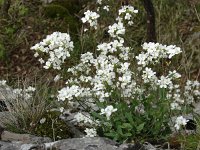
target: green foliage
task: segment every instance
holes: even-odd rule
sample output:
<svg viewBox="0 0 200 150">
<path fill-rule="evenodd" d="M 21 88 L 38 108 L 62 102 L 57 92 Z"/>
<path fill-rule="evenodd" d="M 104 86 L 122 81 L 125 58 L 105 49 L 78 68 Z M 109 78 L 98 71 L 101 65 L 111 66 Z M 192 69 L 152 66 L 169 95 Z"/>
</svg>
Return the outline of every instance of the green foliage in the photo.
<svg viewBox="0 0 200 150">
<path fill-rule="evenodd" d="M 10 6 L 9 13 L 14 15 L 11 17 L 23 17 L 27 15 L 28 15 L 29 11 L 29 8 L 24 4 L 20 2 L 22 1 L 19 0 L 17 0 Z"/>
<path fill-rule="evenodd" d="M 100 120 L 104 120 L 101 122 L 105 122 L 102 128 L 99 129 L 99 131 L 103 132 L 102 135 L 110 138 L 115 140 L 119 142 L 128 141 L 132 141 L 132 140 L 140 142 L 141 142 L 141 140 L 147 141 L 145 140 L 151 140 L 166 139 L 169 134 L 171 132 L 168 122 L 169 124 L 170 118 L 170 112 L 168 105 L 170 104 L 166 101 L 166 97 L 161 96 L 157 97 L 153 94 L 148 97 L 142 100 L 138 100 L 134 99 L 132 100 L 130 105 L 128 107 L 127 103 L 126 103 L 122 101 L 119 103 L 114 104 L 114 108 L 117 108 L 117 113 L 113 113 L 111 118 L 112 119 L 108 121 L 105 117 L 98 115 L 95 113 L 93 113 L 94 116 Z M 137 111 L 135 108 L 138 104 L 144 105 L 145 113 L 142 112 L 138 112 L 143 109 L 139 107 Z M 164 89 L 159 89 L 162 90 Z"/>
<path fill-rule="evenodd" d="M 63 19 L 65 23 L 69 26 L 65 27 L 68 28 L 71 33 L 72 33 L 72 37 L 74 37 L 77 32 L 77 31 L 79 27 L 79 22 L 77 18 L 75 18 L 74 14 L 71 12 L 66 8 L 62 5 L 60 4 L 49 4 L 44 7 L 44 13 L 46 17 L 54 19 L 59 18 L 59 19 Z"/>
<path fill-rule="evenodd" d="M 20 5 L 19 10 L 19 14 L 20 16 L 24 16 L 28 14 L 29 10 L 26 6 L 22 5 Z"/>
<path fill-rule="evenodd" d="M 184 150 L 198 150 L 200 147 L 200 117 L 199 115 L 195 115 L 195 119 L 197 123 L 197 128 L 194 134 L 189 134 L 187 135 L 183 133 L 183 134 L 178 135 L 178 141 L 181 143 Z"/>
<path fill-rule="evenodd" d="M 0 59 L 4 59 L 6 55 L 6 50 L 3 44 L 3 43 L 0 42 Z"/>
<path fill-rule="evenodd" d="M 0 0 L 0 5 L 2 5 L 4 1 L 5 0 Z"/>
<path fill-rule="evenodd" d="M 61 6 L 66 9 L 71 13 L 69 14 L 72 14 L 76 12 L 80 11 L 81 7 L 81 5 L 79 5 L 78 0 L 72 0 L 74 1 L 68 0 L 64 0 L 66 1 L 57 1 L 51 2 L 53 3 L 49 5 L 54 5 Z"/>
<path fill-rule="evenodd" d="M 52 4 L 50 4 L 44 7 L 44 11 L 45 15 L 49 17 L 54 18 L 58 17 L 63 18 L 67 16 L 69 16 L 69 14 L 68 10 L 64 7 L 60 5 Z"/>
<path fill-rule="evenodd" d="M 180 138 L 181 140 L 180 141 L 183 145 L 184 146 L 184 150 L 198 150 L 200 145 L 200 141 L 199 143 L 200 139 L 200 135 L 196 134 L 191 134 L 193 135 L 189 135 L 185 136 L 183 134 Z"/>
<path fill-rule="evenodd" d="M 49 137 L 55 140 L 57 140 L 69 138 L 70 134 L 69 130 L 71 129 L 67 128 L 66 123 L 62 120 L 59 118 L 60 112 L 56 111 L 47 111 L 41 119 L 45 119 L 45 121 L 46 122 L 42 123 L 39 122 L 35 129 L 33 133 L 37 135 Z"/>
<path fill-rule="evenodd" d="M 162 88 L 148 97 L 141 100 L 133 99 L 129 108 L 125 102 L 117 103 L 113 102 L 113 106 L 117 108 L 119 113 L 113 115 L 109 123 L 104 116 L 93 113 L 94 117 L 105 121 L 105 125 L 98 129 L 102 136 L 108 137 L 120 142 L 133 140 L 138 141 L 142 140 L 143 141 L 151 139 L 165 139 L 170 132 L 168 123 L 170 118 L 168 109 L 169 104 L 166 100 L 166 92 Z M 19 38 L 15 33 L 27 28 L 24 19 L 31 12 L 34 22 L 37 26 L 32 32 L 37 32 L 37 36 L 41 36 L 56 29 L 65 32 L 69 29 L 71 33 L 76 48 L 71 61 L 66 63 L 66 68 L 75 62 L 80 54 L 89 51 L 95 52 L 98 41 L 103 42 L 106 38 L 104 34 L 104 30 L 96 32 L 92 31 L 82 37 L 82 41 L 78 42 L 77 29 L 80 27 L 78 19 L 75 18 L 74 13 L 80 12 L 81 6 L 76 4 L 76 1 L 69 0 L 61 2 L 55 2 L 44 7 L 44 13 L 46 17 L 41 19 L 33 16 L 36 14 L 30 11 L 30 8 L 24 5 L 18 4 L 12 5 L 10 13 L 12 17 L 9 23 L 0 30 L 6 34 L 6 41 L 10 41 L 5 45 L 4 42 L 0 43 L 0 58 L 3 58 L 7 52 L 6 50 L 14 49 L 15 45 L 20 45 Z M 157 27 L 157 35 L 158 41 L 166 44 L 171 43 L 187 45 L 186 47 L 186 51 L 195 50 L 195 53 L 191 57 L 195 55 L 199 59 L 198 41 L 194 40 L 194 43 L 188 42 L 190 39 L 182 41 L 183 35 L 179 33 L 177 26 L 183 22 L 187 18 L 194 18 L 193 14 L 185 12 L 190 9 L 183 1 L 165 0 L 154 1 L 157 19 L 156 21 Z M 21 133 L 29 132 L 43 136 L 45 135 L 57 139 L 70 137 L 69 130 L 64 122 L 58 118 L 60 112 L 49 111 L 42 114 L 34 122 L 36 126 L 33 128 L 21 128 L 17 127 L 13 124 L 8 124 L 7 126 L 10 130 Z M 128 35 L 124 40 L 129 40 L 127 44 L 137 49 L 145 39 L 145 11 L 140 1 L 133 1 L 130 3 L 136 3 L 139 10 L 141 10 L 132 27 L 128 29 Z M 188 147 L 191 147 L 191 150 L 196 148 L 199 140 L 200 140 L 199 136 L 191 135 L 186 138 Z M 110 21 L 113 22 L 115 17 L 104 12 L 103 16 L 107 16 L 107 19 L 100 23 L 102 26 L 106 26 Z M 145 114 L 137 111 L 134 108 L 141 103 L 145 108 Z M 112 96 L 113 99 L 119 99 L 120 95 L 120 91 L 115 91 Z M 30 120 L 18 120 L 25 124 L 20 124 L 20 127 L 30 124 Z M 47 95 L 48 102 L 54 101 L 49 98 L 51 92 L 49 91 Z M 38 122 L 43 118 L 47 120 L 42 124 Z M 114 13 L 119 4 L 115 4 L 116 7 L 112 7 Z M 103 108 L 107 105 L 103 103 L 98 104 Z M 196 8 L 198 13 L 200 10 L 199 4 Z M 178 64 L 179 58 L 173 64 Z M 200 30 L 195 27 L 196 31 Z M 61 21 L 65 22 L 62 25 Z M 25 37 L 29 35 L 26 33 Z M 0 0 L 0 3 L 4 0 Z M 23 41 L 25 40 L 20 37 Z M 191 141 L 195 140 L 194 143 Z"/>
</svg>

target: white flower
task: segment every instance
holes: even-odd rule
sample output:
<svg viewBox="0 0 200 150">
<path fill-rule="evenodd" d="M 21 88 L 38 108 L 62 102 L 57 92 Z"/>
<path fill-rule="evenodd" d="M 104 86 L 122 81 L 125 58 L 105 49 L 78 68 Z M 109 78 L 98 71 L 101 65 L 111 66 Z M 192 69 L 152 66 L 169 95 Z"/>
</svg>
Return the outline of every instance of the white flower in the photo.
<svg viewBox="0 0 200 150">
<path fill-rule="evenodd" d="M 43 124 L 46 120 L 46 118 L 42 118 L 40 121 L 40 124 Z"/>
<path fill-rule="evenodd" d="M 175 127 L 178 131 L 179 130 L 181 126 L 185 126 L 187 123 L 189 121 L 184 118 L 182 117 L 184 116 L 180 116 L 178 117 L 177 118 L 175 122 L 177 123 L 175 123 Z"/>
<path fill-rule="evenodd" d="M 102 0 L 97 0 L 97 3 L 101 5 L 102 4 Z"/>
<path fill-rule="evenodd" d="M 39 55 L 39 53 L 37 51 L 34 55 L 34 57 L 38 57 Z"/>
<path fill-rule="evenodd" d="M 7 81 L 5 80 L 0 80 L 0 86 L 5 86 Z"/>
<path fill-rule="evenodd" d="M 167 54 L 169 55 L 168 57 L 170 60 L 173 56 L 182 52 L 180 48 L 181 47 L 176 47 L 175 45 L 171 45 L 167 47 L 166 48 Z"/>
<path fill-rule="evenodd" d="M 79 112 L 75 115 L 74 116 L 74 121 L 76 121 L 76 122 L 80 123 L 83 122 L 81 123 L 92 125 L 96 123 L 91 119 L 92 118 L 88 115 L 90 114 L 84 114 L 84 115 L 80 112 Z"/>
<path fill-rule="evenodd" d="M 181 108 L 179 104 L 175 102 L 174 102 L 170 104 L 171 108 L 171 110 L 181 110 Z"/>
<path fill-rule="evenodd" d="M 26 89 L 24 90 L 27 92 L 32 92 L 36 91 L 36 88 L 31 86 L 30 86 Z"/>
<path fill-rule="evenodd" d="M 144 83 L 146 83 L 152 81 L 154 81 L 156 78 L 155 74 L 157 73 L 155 72 L 153 72 L 151 68 L 146 67 L 144 71 L 143 72 L 142 79 L 143 77 Z"/>
<path fill-rule="evenodd" d="M 110 117 L 112 113 L 117 111 L 117 108 L 114 109 L 112 105 L 107 106 L 105 109 L 101 109 L 101 114 L 100 112 L 101 115 L 104 114 L 106 115 L 108 121 L 109 119 L 110 121 Z"/>
<path fill-rule="evenodd" d="M 159 88 L 166 88 L 170 86 L 171 84 L 172 86 L 172 83 L 171 78 L 166 78 L 168 77 L 161 76 L 160 81 L 159 79 L 157 84 L 161 87 Z"/>
<path fill-rule="evenodd" d="M 54 79 L 54 83 L 55 82 L 59 81 L 61 77 L 59 76 L 61 75 L 56 75 Z"/>
<path fill-rule="evenodd" d="M 59 91 L 58 90 L 59 95 L 57 96 L 58 98 L 58 100 L 60 100 L 64 101 L 66 99 L 71 100 L 74 98 L 72 97 L 77 97 L 82 93 L 83 89 L 79 88 L 79 86 L 74 85 L 70 87 L 66 87 L 62 89 Z"/>
<path fill-rule="evenodd" d="M 61 113 L 64 112 L 64 107 L 60 107 L 59 109 Z"/>
<path fill-rule="evenodd" d="M 40 59 L 37 60 L 42 64 L 45 62 L 41 57 Z"/>
<path fill-rule="evenodd" d="M 121 15 L 125 13 L 136 13 L 134 14 L 138 13 L 138 10 L 134 10 L 136 9 L 132 6 L 128 5 L 129 6 L 125 5 L 127 6 L 122 6 L 121 10 L 120 8 L 118 12 L 119 14 L 120 15 Z"/>
<path fill-rule="evenodd" d="M 109 6 L 107 5 L 108 6 L 104 6 L 103 9 L 107 11 L 109 11 Z"/>
<path fill-rule="evenodd" d="M 119 37 L 120 35 L 124 35 L 125 33 L 125 28 L 122 22 L 117 22 L 119 23 L 115 23 L 111 26 L 109 26 L 109 28 L 108 33 L 109 33 L 111 37 Z"/>
<path fill-rule="evenodd" d="M 177 72 L 176 70 L 172 71 L 169 71 L 168 77 L 179 78 L 182 76 L 178 73 Z"/>
<path fill-rule="evenodd" d="M 142 53 L 137 56 L 136 57 L 137 61 L 138 59 L 138 64 L 141 65 L 146 66 L 148 62 L 147 62 L 146 58 L 147 60 L 148 55 L 147 55 L 143 53 Z"/>
<path fill-rule="evenodd" d="M 95 28 L 96 30 L 97 28 L 97 19 L 101 16 L 95 12 L 93 12 L 89 10 L 88 10 L 84 13 L 85 17 L 81 18 L 82 22 L 84 23 L 88 22 L 90 25 L 90 26 Z"/>
<path fill-rule="evenodd" d="M 134 14 L 137 14 L 138 12 L 138 10 L 135 10 L 133 6 L 127 5 L 129 6 L 122 6 L 121 10 L 120 8 L 118 12 L 119 16 L 117 19 L 118 21 L 122 21 L 123 19 L 128 21 L 128 24 L 131 25 L 133 24 L 133 21 L 131 19 L 133 18 Z"/>
<path fill-rule="evenodd" d="M 19 88 L 15 89 L 14 88 L 13 93 L 17 95 L 21 95 L 23 90 L 21 89 L 17 89 Z"/>
<path fill-rule="evenodd" d="M 89 30 L 86 28 L 85 27 L 84 32 L 87 32 Z"/>
<path fill-rule="evenodd" d="M 131 15 L 130 13 L 126 13 L 125 18 L 125 20 L 130 20 L 132 16 Z"/>
<path fill-rule="evenodd" d="M 128 21 L 128 23 L 130 26 L 134 24 L 133 21 Z"/>
<path fill-rule="evenodd" d="M 86 134 L 86 137 L 93 137 L 97 136 L 97 133 L 95 128 L 90 128 L 92 129 L 87 128 L 84 130 Z"/>
</svg>

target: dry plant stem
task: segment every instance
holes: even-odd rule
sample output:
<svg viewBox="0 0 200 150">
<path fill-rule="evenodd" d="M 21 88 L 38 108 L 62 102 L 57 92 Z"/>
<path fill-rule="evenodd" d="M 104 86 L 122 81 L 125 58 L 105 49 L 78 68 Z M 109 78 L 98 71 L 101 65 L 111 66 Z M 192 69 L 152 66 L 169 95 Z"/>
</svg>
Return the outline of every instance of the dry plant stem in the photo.
<svg viewBox="0 0 200 150">
<path fill-rule="evenodd" d="M 190 73 L 187 71 L 189 70 L 186 62 L 190 62 L 189 61 L 187 58 L 186 51 L 185 53 L 184 43 L 180 37 L 180 41 L 182 46 L 182 56 L 184 65 L 183 65 L 185 72 L 189 79 L 190 77 Z"/>
<path fill-rule="evenodd" d="M 196 7 L 193 3 L 193 7 L 198 20 L 200 23 L 200 17 L 196 9 Z"/>
<path fill-rule="evenodd" d="M 151 0 L 144 0 L 142 1 L 145 9 L 147 13 L 147 42 L 154 42 L 158 41 L 156 40 L 156 36 L 155 21 L 155 15 L 154 8 L 153 4 Z"/>
<path fill-rule="evenodd" d="M 84 28 L 83 25 L 80 32 L 81 32 L 80 38 L 81 46 L 81 53 L 83 53 L 84 49 L 84 44 L 85 42 L 82 37 L 83 37 L 84 32 Z"/>
<path fill-rule="evenodd" d="M 52 125 L 51 123 L 52 129 L 53 141 L 56 141 L 55 137 L 55 133 L 54 124 L 55 120 L 53 119 L 51 119 Z"/>
<path fill-rule="evenodd" d="M 200 150 L 200 140 L 199 142 L 196 150 Z"/>
<path fill-rule="evenodd" d="M 162 8 L 162 0 L 160 2 L 158 16 L 158 20 L 157 24 L 161 25 L 160 24 L 161 20 L 161 11 L 160 11 Z M 158 41 L 160 41 L 161 33 L 161 29 L 159 25 L 158 30 Z"/>
<path fill-rule="evenodd" d="M 8 15 L 8 11 L 10 7 L 11 3 L 11 0 L 3 0 L 2 8 L 1 9 L 3 17 L 7 17 Z"/>
</svg>

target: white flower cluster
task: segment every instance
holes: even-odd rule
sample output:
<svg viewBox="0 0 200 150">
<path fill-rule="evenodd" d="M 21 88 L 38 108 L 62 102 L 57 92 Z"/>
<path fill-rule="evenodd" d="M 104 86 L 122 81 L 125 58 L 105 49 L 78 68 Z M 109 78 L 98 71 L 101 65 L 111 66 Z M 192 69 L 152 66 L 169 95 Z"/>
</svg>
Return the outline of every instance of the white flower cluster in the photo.
<svg viewBox="0 0 200 150">
<path fill-rule="evenodd" d="M 153 87 L 154 86 L 157 85 L 161 88 L 169 89 L 173 89 L 174 87 L 172 80 L 180 78 L 181 76 L 180 74 L 175 71 L 177 70 L 171 71 L 168 72 L 170 73 L 166 76 L 163 76 L 163 74 L 160 78 L 160 79 L 156 76 L 156 72 L 152 71 L 152 69 L 148 67 L 145 67 L 143 71 L 142 78 L 145 84 L 146 83 L 151 83 Z"/>
<path fill-rule="evenodd" d="M 59 91 L 58 100 L 60 100 L 64 101 L 65 99 L 72 100 L 73 98 L 74 97 L 72 96 L 77 97 L 81 94 L 83 90 L 79 88 L 81 87 L 74 85 L 70 86 L 72 87 L 66 87 Z"/>
<path fill-rule="evenodd" d="M 97 4 L 101 4 L 100 5 L 102 4 L 102 0 L 97 0 Z"/>
<path fill-rule="evenodd" d="M 168 46 L 157 43 L 149 42 L 151 43 L 144 43 L 142 46 L 145 51 L 146 51 L 145 53 L 143 52 L 137 56 L 136 57 L 137 61 L 138 59 L 138 65 L 142 65 L 144 67 L 151 63 L 158 63 L 161 58 L 167 58 L 171 59 L 173 56 L 182 52 L 180 48 L 181 47 L 177 47 L 174 45 L 170 45 Z"/>
<path fill-rule="evenodd" d="M 58 99 L 64 101 L 66 98 L 70 104 L 74 104 L 78 100 L 80 104 L 81 102 L 88 105 L 93 110 L 98 110 L 96 103 L 96 101 L 103 102 L 107 101 L 114 90 L 108 91 L 107 88 L 108 85 L 111 89 L 117 88 L 121 90 L 121 95 L 123 98 L 128 100 L 133 97 L 135 92 L 137 92 L 141 89 L 137 87 L 136 83 L 132 77 L 132 73 L 129 67 L 130 63 L 126 62 L 132 59 L 132 54 L 129 47 L 123 47 L 123 40 L 115 40 L 108 43 L 102 43 L 97 46 L 97 51 L 101 53 L 95 58 L 92 53 L 88 52 L 81 55 L 81 59 L 79 64 L 67 70 L 72 73 L 74 77 L 70 78 L 66 83 L 68 85 L 59 91 Z M 110 118 L 111 114 L 116 111 L 113 106 L 109 106 L 101 110 L 101 114 L 105 114 L 108 120 Z M 76 114 L 78 115 L 78 119 L 83 118 L 80 114 Z M 118 53 L 118 57 L 114 56 Z M 74 117 L 77 118 L 77 116 Z"/>
<path fill-rule="evenodd" d="M 181 105 L 188 104 L 193 104 L 195 102 L 195 98 L 197 102 L 200 98 L 200 83 L 197 81 L 195 81 L 187 80 L 186 84 L 183 90 L 183 92 L 181 91 L 180 86 L 181 85 L 174 85 L 173 88 L 171 88 L 167 95 L 168 99 L 170 99 L 172 100 L 171 107 L 172 110 L 181 110 Z"/>
<path fill-rule="evenodd" d="M 171 78 L 167 77 L 166 77 L 162 75 L 160 78 L 160 80 L 158 80 L 158 84 L 160 87 L 161 88 L 166 88 L 164 89 L 169 88 L 173 86 L 172 80 L 171 82 Z"/>
<path fill-rule="evenodd" d="M 133 23 L 132 21 L 134 13 L 135 14 L 139 12 L 131 6 L 123 6 L 119 11 L 117 22 L 108 27 L 108 34 L 112 37 L 109 42 L 99 43 L 96 49 L 96 53 L 87 52 L 81 55 L 79 64 L 67 69 L 67 72 L 73 75 L 66 81 L 66 86 L 59 91 L 57 97 L 59 101 L 63 101 L 67 100 L 70 105 L 74 108 L 80 110 L 74 117 L 74 121 L 80 124 L 84 124 L 88 127 L 100 125 L 105 122 L 94 121 L 90 113 L 95 111 L 95 112 L 106 116 L 107 121 L 112 120 L 112 114 L 117 111 L 118 107 L 114 108 L 112 104 L 116 101 L 116 106 L 119 100 L 127 103 L 127 105 L 131 104 L 131 100 L 135 99 L 139 101 L 146 97 L 151 96 L 152 92 L 157 92 L 158 87 L 167 92 L 167 98 L 171 104 L 171 109 L 181 109 L 181 106 L 185 101 L 184 97 L 189 97 L 193 92 L 199 97 L 199 90 L 197 90 L 196 82 L 192 84 L 188 82 L 185 88 L 186 89 L 184 95 L 181 95 L 181 88 L 173 82 L 182 76 L 175 71 L 169 71 L 168 74 L 157 76 L 153 69 L 149 67 L 152 64 L 159 63 L 160 59 L 166 58 L 170 59 L 175 55 L 181 53 L 181 49 L 173 45 L 168 46 L 157 43 L 144 43 L 142 46 L 145 51 L 134 57 L 132 47 L 128 47 L 123 38 L 126 30 L 125 25 Z M 38 52 L 49 53 L 50 49 L 55 49 L 48 46 L 57 44 L 56 49 L 59 49 L 59 43 L 61 43 L 61 38 L 59 38 L 57 43 L 57 39 L 51 40 L 46 40 L 31 49 L 37 49 Z M 100 16 L 95 12 L 89 10 L 85 12 L 85 16 L 81 19 L 83 23 L 88 23 L 97 30 L 97 20 Z M 97 135 L 96 130 L 93 128 L 86 128 L 85 132 L 87 137 L 92 137 Z M 135 106 L 137 112 L 141 113 L 145 113 L 145 108 L 142 102 Z M 185 125 L 185 121 L 182 117 L 177 118 L 175 127 L 179 129 L 181 125 Z M 101 5 L 103 1 L 101 0 L 97 0 L 97 3 Z M 50 61 L 53 67 L 58 64 Z M 68 43 L 71 43 L 70 38 L 68 38 Z M 73 42 L 70 47 L 73 48 Z M 53 59 L 50 54 L 50 60 Z M 56 77 L 54 81 L 58 81 Z M 117 99 L 115 98 L 117 92 Z M 107 10 L 109 7 L 105 7 Z M 67 47 L 67 48 L 69 52 L 69 47 Z M 59 56 L 56 52 L 56 56 Z M 99 103 L 104 105 L 98 105 Z M 64 60 L 60 62 L 64 62 Z"/>
<path fill-rule="evenodd" d="M 175 123 L 176 121 L 175 127 L 178 131 L 181 127 L 186 125 L 188 121 L 188 119 L 187 121 L 184 117 L 183 119 L 183 116 L 179 116 L 179 118 L 178 116 L 176 120 Z"/>
<path fill-rule="evenodd" d="M 114 24 L 109 26 L 109 28 L 108 32 L 110 35 L 110 36 L 114 38 L 117 37 L 118 37 L 119 39 L 120 35 L 124 35 L 125 33 L 125 28 L 122 22 L 117 22 L 119 23 L 114 23 Z"/>
<path fill-rule="evenodd" d="M 137 11 L 133 6 L 127 5 L 129 6 L 125 5 L 127 6 L 122 6 L 121 10 L 120 8 L 118 12 L 119 14 L 119 18 L 116 20 L 121 20 L 122 21 L 123 20 L 128 21 L 128 24 L 131 25 L 133 24 L 132 17 L 133 19 L 133 15 L 138 13 L 138 9 Z"/>
<path fill-rule="evenodd" d="M 101 109 L 101 114 L 100 112 L 101 115 L 105 114 L 108 121 L 109 119 L 110 121 L 110 115 L 111 117 L 112 113 L 117 111 L 117 108 L 113 109 L 115 108 L 111 105 L 107 106 L 105 109 Z"/>
<path fill-rule="evenodd" d="M 83 114 L 80 112 L 78 112 L 74 117 L 74 121 L 80 124 L 80 123 L 84 123 L 85 125 L 89 124 L 90 125 L 94 125 L 95 123 L 91 118 L 89 114 Z"/>
<path fill-rule="evenodd" d="M 104 1 L 102 0 L 96 0 L 97 6 L 98 4 L 97 11 L 98 13 L 100 10 L 104 10 L 108 12 L 110 11 L 109 0 Z"/>
<path fill-rule="evenodd" d="M 89 128 L 91 129 L 87 128 L 84 130 L 86 134 L 85 138 L 86 137 L 93 137 L 97 136 L 97 132 L 95 128 Z"/>
<path fill-rule="evenodd" d="M 95 12 L 93 12 L 89 10 L 87 10 L 84 14 L 85 16 L 81 18 L 81 19 L 83 23 L 87 23 L 86 22 L 90 24 L 90 26 L 95 28 L 96 30 L 97 28 L 97 19 L 101 16 Z"/>
<path fill-rule="evenodd" d="M 146 67 L 144 71 L 143 69 L 142 79 L 144 80 L 144 83 L 154 82 L 155 83 L 157 81 L 156 72 L 153 72 L 151 68 Z"/>
<path fill-rule="evenodd" d="M 200 84 L 197 80 L 195 81 L 187 80 L 185 87 L 184 95 L 186 100 L 187 104 L 190 104 L 194 102 L 194 97 L 196 97 L 196 99 L 200 100 Z"/>
<path fill-rule="evenodd" d="M 133 14 L 139 13 L 138 12 L 138 10 L 135 10 L 133 6 L 122 6 L 121 10 L 120 8 L 118 14 L 119 15 L 116 20 L 117 20 L 117 23 L 113 23 L 115 24 L 109 26 L 108 29 L 109 27 L 108 33 L 109 33 L 111 37 L 120 39 L 124 39 L 121 36 L 125 34 L 125 29 L 124 22 L 127 21 L 128 21 L 128 24 L 131 25 L 133 24 L 132 17 L 133 19 Z"/>
<path fill-rule="evenodd" d="M 13 89 L 13 93 L 15 94 L 16 98 L 24 98 L 22 99 L 29 100 L 31 97 L 32 99 L 33 93 L 34 93 L 36 89 L 34 87 L 30 86 L 24 89 L 19 88 Z"/>
<path fill-rule="evenodd" d="M 36 51 L 37 52 L 33 55 L 36 57 L 37 57 L 41 54 L 47 54 L 49 58 L 46 61 L 42 58 L 39 59 L 40 63 L 45 65 L 43 66 L 45 69 L 49 69 L 52 65 L 53 69 L 57 69 L 60 70 L 61 68 L 61 64 L 65 61 L 67 57 L 70 57 L 70 52 L 73 51 L 74 45 L 73 47 L 73 43 L 70 38 L 69 34 L 65 33 L 57 32 L 52 33 L 54 34 L 49 35 L 41 42 L 32 47 L 31 48 L 31 49 Z"/>
</svg>

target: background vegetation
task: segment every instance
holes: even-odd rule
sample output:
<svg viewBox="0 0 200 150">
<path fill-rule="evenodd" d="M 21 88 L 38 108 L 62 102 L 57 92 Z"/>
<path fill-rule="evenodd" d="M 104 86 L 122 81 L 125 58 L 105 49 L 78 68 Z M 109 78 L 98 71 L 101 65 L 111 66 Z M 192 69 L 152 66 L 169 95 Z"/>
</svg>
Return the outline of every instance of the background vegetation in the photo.
<svg viewBox="0 0 200 150">
<path fill-rule="evenodd" d="M 7 15 L 1 14 L 0 21 L 0 74 L 2 78 L 6 78 L 12 80 L 24 76 L 30 75 L 39 71 L 40 65 L 33 56 L 32 52 L 30 51 L 30 47 L 42 39 L 48 34 L 50 34 L 55 31 L 65 32 L 69 32 L 76 44 L 79 45 L 76 40 L 80 31 L 79 29 L 81 26 L 80 18 L 82 14 L 84 6 L 89 5 L 91 8 L 93 4 L 88 4 L 89 0 L 79 1 L 81 0 L 58 0 L 49 4 L 45 4 L 39 1 L 27 0 L 28 1 L 20 0 L 11 0 Z M 164 44 L 175 44 L 182 47 L 184 51 L 184 55 L 182 60 L 179 59 L 175 61 L 182 61 L 184 65 L 184 72 L 186 72 L 188 76 L 192 75 L 194 79 L 199 74 L 200 54 L 200 44 L 199 40 L 200 34 L 200 2 L 193 0 L 158 0 L 160 1 L 152 0 L 155 8 L 157 41 Z M 141 43 L 145 41 L 146 37 L 146 20 L 145 16 L 146 14 L 143 6 L 140 0 L 130 1 L 132 4 L 140 10 L 135 22 L 131 36 L 134 46 L 140 47 Z M 1 0 L 0 2 L 1 8 L 4 0 Z M 80 52 L 77 48 L 77 53 L 81 53 Z"/>
<path fill-rule="evenodd" d="M 94 3 L 89 0 L 58 0 L 49 4 L 46 4 L 42 2 L 33 0 L 10 0 L 10 6 L 7 12 L 3 12 L 4 0 L 0 0 L 1 11 L 0 22 L 0 73 L 1 79 L 6 79 L 13 83 L 19 79 L 23 79 L 34 80 L 42 78 L 42 80 L 47 80 L 48 84 L 43 84 L 47 88 L 51 88 L 54 84 L 49 82 L 56 73 L 55 71 L 45 71 L 40 65 L 34 57 L 30 47 L 37 43 L 47 35 L 53 33 L 54 31 L 67 32 L 71 35 L 76 47 L 76 52 L 70 61 L 65 64 L 67 65 L 71 65 L 77 60 L 79 55 L 83 52 L 81 49 L 81 45 L 78 40 L 79 38 L 81 25 L 80 18 L 81 18 L 85 7 L 92 7 Z M 166 62 L 173 64 L 172 66 L 180 68 L 180 71 L 187 75 L 183 78 L 195 79 L 199 79 L 200 70 L 199 66 L 200 62 L 200 1 L 196 0 L 152 0 L 155 9 L 156 23 L 156 34 L 158 42 L 164 44 L 174 44 L 181 47 L 184 52 L 182 57 L 178 57 L 174 62 Z M 130 33 L 130 37 L 133 47 L 140 49 L 141 44 L 146 41 L 146 13 L 140 0 L 129 1 L 139 10 L 139 15 L 135 18 L 135 22 L 133 28 Z M 55 138 L 55 135 L 52 134 L 52 120 L 58 120 L 54 114 L 49 113 L 41 116 L 47 118 L 46 125 L 50 125 L 49 130 L 44 131 L 42 126 L 29 130 L 29 128 L 18 132 L 27 132 L 42 135 L 46 134 L 48 136 Z M 90 42 L 90 37 L 88 37 L 88 47 L 92 46 Z M 59 122 L 56 122 L 60 129 L 63 124 Z M 47 105 L 50 104 L 50 98 L 44 101 L 47 101 Z M 199 146 L 197 142 L 195 146 Z M 18 129 L 22 127 L 19 125 Z M 42 92 L 45 93 L 46 89 Z M 70 137 L 71 133 L 67 136 Z M 180 64 L 182 66 L 176 66 Z"/>
</svg>

